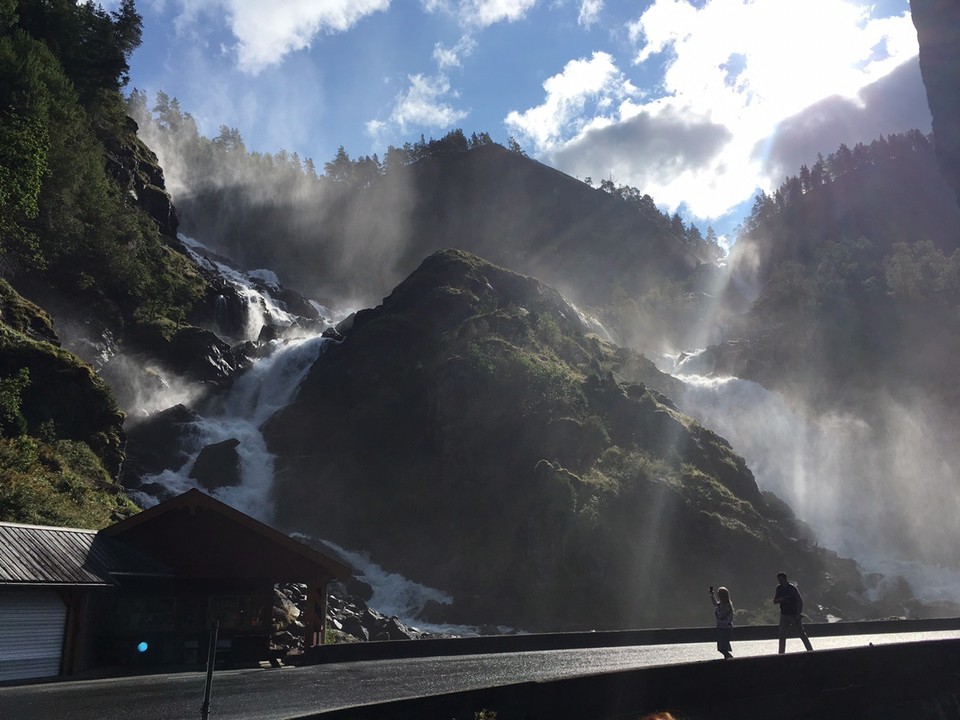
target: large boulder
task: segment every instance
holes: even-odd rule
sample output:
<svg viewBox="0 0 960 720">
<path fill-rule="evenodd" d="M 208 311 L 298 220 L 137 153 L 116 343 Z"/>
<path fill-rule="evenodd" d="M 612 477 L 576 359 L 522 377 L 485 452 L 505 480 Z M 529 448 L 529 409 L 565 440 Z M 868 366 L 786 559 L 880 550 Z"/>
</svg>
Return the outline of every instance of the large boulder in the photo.
<svg viewBox="0 0 960 720">
<path fill-rule="evenodd" d="M 240 444 L 239 440 L 234 438 L 206 446 L 201 450 L 190 472 L 190 477 L 196 480 L 201 486 L 210 491 L 225 487 L 230 487 L 239 485 L 241 481 L 240 474 L 240 460 L 237 448 Z"/>
</svg>

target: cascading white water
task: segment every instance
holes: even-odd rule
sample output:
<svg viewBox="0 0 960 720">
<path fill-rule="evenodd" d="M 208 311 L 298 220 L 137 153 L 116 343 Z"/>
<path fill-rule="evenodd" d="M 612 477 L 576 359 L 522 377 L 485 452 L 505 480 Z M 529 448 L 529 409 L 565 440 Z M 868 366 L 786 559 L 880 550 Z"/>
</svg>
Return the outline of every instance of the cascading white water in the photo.
<svg viewBox="0 0 960 720">
<path fill-rule="evenodd" d="M 232 439 L 239 440 L 240 485 L 215 489 L 211 494 L 236 509 L 269 524 L 273 514 L 271 499 L 275 458 L 268 452 L 260 427 L 274 413 L 291 403 L 305 375 L 331 341 L 313 332 L 300 331 L 299 336 L 272 341 L 263 357 L 254 360 L 252 367 L 235 380 L 228 393 L 215 401 L 205 403 L 201 411 L 203 416 L 192 424 L 183 451 L 189 455 L 189 461 L 177 471 L 169 470 L 142 480 L 146 483 L 158 483 L 175 494 L 199 486 L 189 475 L 201 450 L 209 445 Z M 406 624 L 429 632 L 462 635 L 476 634 L 476 627 L 424 624 L 415 618 L 429 600 L 448 604 L 453 600 L 440 590 L 427 587 L 385 570 L 363 553 L 345 549 L 325 540 L 316 540 L 331 547 L 357 571 L 357 576 L 369 583 L 373 590 L 370 606 L 387 615 L 395 615 Z M 206 247 L 191 239 L 180 236 L 196 261 L 224 277 L 248 303 L 250 314 L 242 340 L 257 339 L 263 323 L 268 319 L 275 325 L 290 328 L 297 326 L 296 319 L 250 281 L 251 276 L 275 291 L 279 286 L 278 278 L 271 272 L 263 269 L 242 274 L 222 262 L 209 260 Z M 156 503 L 155 497 L 140 493 L 138 499 L 145 506 Z M 310 301 L 323 318 L 332 315 L 326 307 Z M 168 408 L 155 398 L 156 409 Z"/>
<path fill-rule="evenodd" d="M 433 601 L 444 604 L 453 603 L 453 598 L 442 591 L 410 580 L 396 573 L 389 572 L 371 560 L 366 553 L 348 550 L 332 542 L 320 539 L 319 542 L 331 548 L 355 570 L 355 577 L 371 585 L 373 593 L 367 605 L 388 616 L 396 616 L 407 625 L 426 632 L 462 636 L 479 634 L 476 627 L 458 625 L 425 623 L 417 619 L 420 612 L 428 602 Z M 501 627 L 500 632 L 508 632 L 511 628 Z"/>
<path fill-rule="evenodd" d="M 616 340 L 602 323 L 595 315 L 586 313 L 579 307 L 567 299 L 568 304 L 577 314 L 580 320 L 588 330 L 607 342 L 615 343 Z"/>
<path fill-rule="evenodd" d="M 269 522 L 272 515 L 271 496 L 274 457 L 268 452 L 260 427 L 272 414 L 290 403 L 305 375 L 329 341 L 321 337 L 318 331 L 300 331 L 294 336 L 272 341 L 264 349 L 263 357 L 254 361 L 252 367 L 236 379 L 226 395 L 205 405 L 200 419 L 193 423 L 183 450 L 191 459 L 178 471 L 168 470 L 155 476 L 144 478 L 144 482 L 156 482 L 176 493 L 199 486 L 189 475 L 200 452 L 205 446 L 233 439 L 240 441 L 237 450 L 240 463 L 240 485 L 219 488 L 211 492 L 215 497 L 256 518 Z M 251 277 L 276 290 L 279 286 L 276 276 L 266 269 L 243 274 L 222 262 L 210 260 L 205 246 L 181 234 L 180 238 L 197 263 L 218 273 L 235 288 L 239 295 L 247 299 L 248 313 L 242 340 L 256 339 L 266 321 L 284 328 L 293 328 L 297 321 L 268 294 L 261 292 L 254 284 Z M 156 501 L 141 493 L 138 499 L 146 506 Z"/>
<path fill-rule="evenodd" d="M 815 529 L 822 543 L 846 554 L 862 552 L 857 536 L 849 531 L 860 524 L 854 515 L 864 507 L 862 502 L 851 506 L 845 484 L 834 480 L 846 477 L 842 447 L 868 442 L 869 430 L 862 421 L 852 418 L 828 417 L 814 419 L 789 406 L 781 396 L 753 382 L 733 377 L 713 378 L 682 374 L 682 366 L 677 377 L 687 384 L 683 397 L 676 400 L 683 410 L 729 441 L 737 453 L 743 456 L 762 489 L 771 491 L 786 501 L 800 517 Z"/>
<path fill-rule="evenodd" d="M 187 444 L 183 449 L 191 458 L 179 471 L 167 470 L 158 475 L 144 478 L 144 482 L 156 482 L 178 494 L 198 485 L 189 475 L 201 450 L 208 445 L 232 439 L 240 440 L 237 449 L 240 461 L 240 485 L 220 488 L 211 492 L 214 496 L 239 510 L 268 523 L 272 518 L 271 496 L 274 458 L 268 451 L 260 427 L 269 416 L 292 401 L 300 383 L 329 340 L 316 336 L 295 340 L 275 341 L 272 353 L 258 362 L 238 379 L 227 396 L 205 411 L 205 416 L 193 423 Z M 153 501 L 141 496 L 147 505 Z"/>
<path fill-rule="evenodd" d="M 269 294 L 261 292 L 251 281 L 255 279 L 275 289 L 279 287 L 279 282 L 274 272 L 264 269 L 254 270 L 246 273 L 238 271 L 224 263 L 210 258 L 206 247 L 194 239 L 180 234 L 179 238 L 196 263 L 219 274 L 233 286 L 246 303 L 246 319 L 245 326 L 238 340 L 256 340 L 263 326 L 267 324 L 283 327 L 289 327 L 295 324 L 296 318 L 279 305 Z M 328 312 L 324 307 L 321 314 L 327 316 Z"/>
<path fill-rule="evenodd" d="M 856 560 L 865 571 L 906 577 L 918 597 L 929 602 L 956 602 L 960 581 L 960 570 L 924 560 L 943 556 L 953 538 L 958 502 L 953 486 L 952 459 L 928 419 L 916 410 L 891 402 L 881 418 L 864 418 L 842 413 L 816 414 L 753 382 L 733 377 L 706 377 L 696 373 L 698 353 L 692 353 L 673 367 L 673 374 L 687 385 L 682 397 L 674 398 L 681 410 L 725 438 L 746 461 L 762 490 L 769 490 L 787 502 L 801 520 L 810 525 L 822 545 Z"/>
</svg>

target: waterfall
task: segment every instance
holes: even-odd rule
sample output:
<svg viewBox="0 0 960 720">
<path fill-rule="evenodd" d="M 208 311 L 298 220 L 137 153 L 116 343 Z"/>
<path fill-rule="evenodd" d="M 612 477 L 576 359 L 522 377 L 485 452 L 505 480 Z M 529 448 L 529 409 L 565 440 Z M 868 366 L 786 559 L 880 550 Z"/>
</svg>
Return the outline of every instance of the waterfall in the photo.
<svg viewBox="0 0 960 720">
<path fill-rule="evenodd" d="M 306 540 L 308 544 L 322 544 L 333 550 L 335 556 L 339 556 L 355 570 L 355 577 L 369 584 L 372 589 L 372 595 L 367 604 L 386 616 L 396 616 L 407 625 L 430 633 L 463 636 L 478 635 L 477 627 L 458 625 L 425 623 L 418 619 L 420 612 L 429 601 L 450 605 L 454 599 L 443 591 L 426 586 L 384 569 L 371 560 L 367 553 L 348 550 L 328 540 L 316 539 L 300 535 L 300 539 Z M 511 628 L 499 627 L 499 632 L 511 632 Z"/>
<path fill-rule="evenodd" d="M 753 472 L 759 487 L 780 497 L 815 531 L 819 544 L 855 559 L 864 571 L 906 577 L 918 598 L 930 602 L 956 602 L 960 579 L 960 567 L 946 566 L 945 559 L 953 557 L 955 519 L 960 509 L 954 482 L 956 458 L 937 430 L 935 421 L 917 408 L 889 401 L 877 417 L 861 417 L 848 413 L 817 413 L 753 382 L 733 377 L 706 377 L 696 373 L 698 351 L 678 361 L 672 371 L 687 387 L 682 397 L 675 399 L 681 410 L 727 439 Z"/>
<path fill-rule="evenodd" d="M 143 478 L 144 483 L 157 483 L 176 494 L 199 485 L 189 476 L 199 454 L 208 445 L 230 440 L 239 440 L 237 450 L 240 468 L 240 485 L 212 490 L 212 495 L 241 511 L 266 522 L 271 520 L 273 512 L 271 501 L 274 458 L 268 451 L 260 427 L 274 413 L 292 402 L 303 378 L 330 341 L 320 336 L 319 331 L 300 331 L 265 345 L 251 367 L 236 379 L 226 394 L 203 403 L 196 397 L 190 397 L 188 403 L 200 416 L 189 429 L 182 450 L 191 458 L 178 470 L 167 470 L 157 475 Z M 181 240 L 198 263 L 219 274 L 247 301 L 249 310 L 243 340 L 255 339 L 266 321 L 290 329 L 297 328 L 296 317 L 290 314 L 267 293 L 257 288 L 253 278 L 275 291 L 280 287 L 276 276 L 266 269 L 243 274 L 220 261 L 211 260 L 202 244 L 181 235 Z M 144 505 L 154 504 L 156 499 L 139 492 L 136 499 Z M 156 409 L 170 406 L 155 403 Z M 315 303 L 318 310 L 328 311 Z"/>
<path fill-rule="evenodd" d="M 179 471 L 166 470 L 158 475 L 144 478 L 145 483 L 156 482 L 177 494 L 199 485 L 189 475 L 200 452 L 206 446 L 232 439 L 240 440 L 237 450 L 240 461 L 240 482 L 239 486 L 218 488 L 210 494 L 243 512 L 268 523 L 272 517 L 271 497 L 274 458 L 268 451 L 260 427 L 272 414 L 292 401 L 302 379 L 330 340 L 315 336 L 294 340 L 274 341 L 271 354 L 257 361 L 253 367 L 236 380 L 229 393 L 203 410 L 203 416 L 193 423 L 183 449 L 191 458 Z M 138 499 L 149 505 L 155 501 L 141 494 Z"/>
<path fill-rule="evenodd" d="M 239 340 L 256 340 L 263 326 L 269 324 L 287 328 L 296 324 L 296 317 L 287 312 L 268 292 L 262 292 L 255 281 L 274 291 L 279 290 L 279 282 L 274 272 L 264 269 L 259 269 L 247 272 L 238 271 L 225 263 L 211 258 L 207 248 L 195 239 L 180 234 L 179 239 L 197 264 L 217 273 L 233 286 L 246 303 L 246 321 Z M 329 311 L 322 307 L 322 315 L 326 317 Z"/>
</svg>

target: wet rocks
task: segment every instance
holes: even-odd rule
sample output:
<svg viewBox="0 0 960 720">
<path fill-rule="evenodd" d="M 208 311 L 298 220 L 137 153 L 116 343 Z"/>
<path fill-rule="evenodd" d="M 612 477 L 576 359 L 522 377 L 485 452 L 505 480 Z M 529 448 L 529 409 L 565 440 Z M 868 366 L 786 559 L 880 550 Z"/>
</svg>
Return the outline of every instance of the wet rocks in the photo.
<svg viewBox="0 0 960 720">
<path fill-rule="evenodd" d="M 176 373 L 193 381 L 218 383 L 228 381 L 248 366 L 248 360 L 232 350 L 230 346 L 210 331 L 191 326 L 178 327 L 171 333 L 163 333 L 160 328 L 144 324 L 130 333 L 132 341 L 149 356 L 157 359 Z"/>
<path fill-rule="evenodd" d="M 328 608 L 328 627 L 332 630 L 335 642 L 375 641 L 416 639 L 431 635 L 416 628 L 408 626 L 395 616 L 388 616 L 368 607 L 364 598 L 350 592 L 357 591 L 372 597 L 372 590 L 369 585 L 361 581 L 352 580 L 347 583 L 334 583 L 329 587 Z"/>
<path fill-rule="evenodd" d="M 372 596 L 372 590 L 368 584 L 360 580 L 352 579 L 344 583 L 334 583 L 329 586 L 327 613 L 327 643 L 402 640 L 409 640 L 430 637 L 443 637 L 407 625 L 396 616 L 389 616 L 368 607 L 364 598 L 350 593 L 357 592 L 363 595 Z M 274 631 L 271 641 L 276 650 L 284 654 L 295 655 L 304 651 L 304 627 L 299 619 L 307 599 L 307 587 L 301 584 L 289 583 L 276 586 L 273 615 Z"/>
<path fill-rule="evenodd" d="M 179 469 L 190 458 L 182 449 L 184 438 L 189 431 L 191 424 L 196 421 L 197 415 L 181 403 L 132 424 L 127 430 L 127 445 L 125 451 L 126 456 L 121 478 L 122 485 L 129 488 L 139 488 L 144 477 L 158 473 L 166 469 Z"/>
</svg>

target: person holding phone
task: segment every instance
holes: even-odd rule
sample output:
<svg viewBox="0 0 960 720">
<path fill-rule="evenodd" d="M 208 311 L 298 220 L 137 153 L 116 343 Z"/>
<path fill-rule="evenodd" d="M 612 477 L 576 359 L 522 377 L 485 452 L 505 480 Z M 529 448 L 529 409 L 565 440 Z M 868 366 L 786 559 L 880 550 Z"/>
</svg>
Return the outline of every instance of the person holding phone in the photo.
<svg viewBox="0 0 960 720">
<path fill-rule="evenodd" d="M 713 605 L 716 619 L 717 635 L 717 649 L 723 656 L 725 660 L 733 657 L 731 644 L 734 610 L 728 589 L 724 587 L 719 587 L 715 594 L 713 586 L 709 586 L 709 592 L 710 598 Z"/>
</svg>

